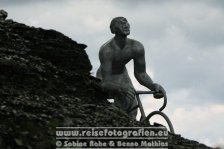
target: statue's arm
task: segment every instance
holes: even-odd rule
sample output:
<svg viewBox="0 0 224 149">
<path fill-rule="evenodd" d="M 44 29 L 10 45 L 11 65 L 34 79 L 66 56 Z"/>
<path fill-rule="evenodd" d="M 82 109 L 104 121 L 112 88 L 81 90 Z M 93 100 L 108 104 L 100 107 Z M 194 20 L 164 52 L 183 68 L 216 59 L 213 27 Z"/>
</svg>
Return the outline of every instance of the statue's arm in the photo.
<svg viewBox="0 0 224 149">
<path fill-rule="evenodd" d="M 146 72 L 145 55 L 144 47 L 140 44 L 139 44 L 135 50 L 134 56 L 135 54 L 134 61 L 134 73 L 135 77 L 140 84 L 150 89 L 151 90 L 155 90 L 152 79 L 150 77 Z"/>
<path fill-rule="evenodd" d="M 154 94 L 154 97 L 157 98 L 161 98 L 165 96 L 166 94 L 165 90 L 164 89 L 161 85 L 155 83 L 154 84 L 152 80 L 146 72 L 145 55 L 144 48 L 140 43 L 138 47 L 137 45 L 137 50 L 135 51 L 134 64 L 134 73 L 136 78 L 140 84 L 150 89 L 151 90 L 158 92 L 159 93 Z"/>
</svg>

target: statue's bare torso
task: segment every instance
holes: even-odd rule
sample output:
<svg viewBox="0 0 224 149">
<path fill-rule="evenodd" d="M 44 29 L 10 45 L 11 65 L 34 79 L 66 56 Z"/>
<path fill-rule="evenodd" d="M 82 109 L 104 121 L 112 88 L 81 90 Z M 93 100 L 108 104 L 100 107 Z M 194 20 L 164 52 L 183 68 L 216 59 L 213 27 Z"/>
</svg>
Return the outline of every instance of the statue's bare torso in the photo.
<svg viewBox="0 0 224 149">
<path fill-rule="evenodd" d="M 125 65 L 131 60 L 134 59 L 135 54 L 135 50 L 139 50 L 137 48 L 139 47 L 136 45 L 140 43 L 132 39 L 128 39 L 127 37 L 126 45 L 122 48 L 119 47 L 116 43 L 114 39 L 112 39 L 103 45 L 100 50 L 100 53 L 108 53 L 106 54 L 108 57 L 108 61 L 111 61 L 112 65 L 111 68 L 111 72 L 112 74 L 110 75 L 111 79 L 112 80 L 117 83 L 127 85 L 125 86 L 130 85 L 128 86 L 133 87 L 131 80 L 129 76 Z M 100 67 L 97 74 L 98 78 L 102 78 L 101 65 Z"/>
</svg>

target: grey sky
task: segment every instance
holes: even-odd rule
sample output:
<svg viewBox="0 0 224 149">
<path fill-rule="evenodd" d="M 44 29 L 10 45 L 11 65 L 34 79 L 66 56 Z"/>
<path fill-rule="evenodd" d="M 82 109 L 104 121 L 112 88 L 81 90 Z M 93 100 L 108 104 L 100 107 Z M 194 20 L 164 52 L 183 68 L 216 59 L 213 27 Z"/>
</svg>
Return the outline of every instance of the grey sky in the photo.
<svg viewBox="0 0 224 149">
<path fill-rule="evenodd" d="M 224 111 L 224 94 L 223 90 L 224 82 L 224 68 L 223 64 L 224 54 L 224 0 L 190 0 L 186 1 L 182 0 L 172 0 L 168 1 L 162 0 L 97 0 L 34 0 L 0 0 L 0 7 L 9 12 L 9 17 L 19 22 L 22 22 L 32 26 L 55 29 L 65 34 L 78 42 L 87 44 L 88 48 L 86 50 L 89 56 L 93 66 L 92 74 L 94 74 L 99 66 L 98 53 L 100 46 L 112 37 L 109 28 L 110 21 L 113 17 L 120 16 L 126 17 L 130 23 L 131 27 L 131 33 L 130 37 L 140 41 L 145 47 L 146 52 L 147 70 L 151 75 L 154 81 L 160 83 L 166 88 L 168 96 L 168 106 L 166 111 L 171 118 L 178 133 L 186 137 L 204 142 L 210 145 L 214 145 L 218 143 L 224 144 L 224 140 L 223 135 L 220 130 L 223 130 L 224 121 L 223 117 Z M 143 102 L 148 112 L 153 108 L 157 108 L 155 101 L 149 101 L 145 95 Z M 131 63 L 127 66 L 137 89 L 143 89 L 134 78 L 133 73 L 133 67 Z M 184 116 L 188 121 L 183 120 Z M 208 134 L 212 131 L 212 134 Z"/>
</svg>

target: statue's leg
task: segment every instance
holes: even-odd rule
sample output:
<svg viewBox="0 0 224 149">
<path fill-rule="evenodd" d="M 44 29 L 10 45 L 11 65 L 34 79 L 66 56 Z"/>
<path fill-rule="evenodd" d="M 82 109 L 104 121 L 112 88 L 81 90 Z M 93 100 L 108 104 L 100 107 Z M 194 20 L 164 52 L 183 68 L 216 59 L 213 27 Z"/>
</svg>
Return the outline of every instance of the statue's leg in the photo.
<svg viewBox="0 0 224 149">
<path fill-rule="evenodd" d="M 134 99 L 128 99 L 130 100 L 129 104 L 130 102 L 128 109 L 128 111 L 137 106 L 137 101 L 134 97 Z M 133 110 L 128 113 L 130 117 L 133 117 L 131 118 L 136 119 L 137 114 L 138 110 L 138 108 L 137 108 Z"/>
<path fill-rule="evenodd" d="M 135 95 L 133 95 L 134 98 L 130 98 L 127 96 L 122 96 L 121 94 L 119 95 L 113 96 L 114 100 L 114 105 L 119 108 L 121 109 L 128 114 L 131 118 L 136 119 L 137 113 L 137 108 L 133 110 L 130 113 L 129 111 L 133 108 L 137 106 L 137 100 L 135 98 Z"/>
<path fill-rule="evenodd" d="M 118 96 L 114 97 L 114 105 L 119 108 L 123 110 L 125 112 L 127 112 L 129 104 L 129 100 L 125 100 L 127 99 L 123 96 Z"/>
</svg>

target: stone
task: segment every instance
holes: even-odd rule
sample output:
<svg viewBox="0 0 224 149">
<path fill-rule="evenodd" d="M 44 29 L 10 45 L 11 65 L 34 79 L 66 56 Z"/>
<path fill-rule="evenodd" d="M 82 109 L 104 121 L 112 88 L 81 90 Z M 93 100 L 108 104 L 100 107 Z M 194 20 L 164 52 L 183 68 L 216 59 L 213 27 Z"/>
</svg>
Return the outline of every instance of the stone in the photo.
<svg viewBox="0 0 224 149">
<path fill-rule="evenodd" d="M 8 14 L 5 10 L 0 10 L 0 21 L 3 21 L 7 18 Z"/>
</svg>

